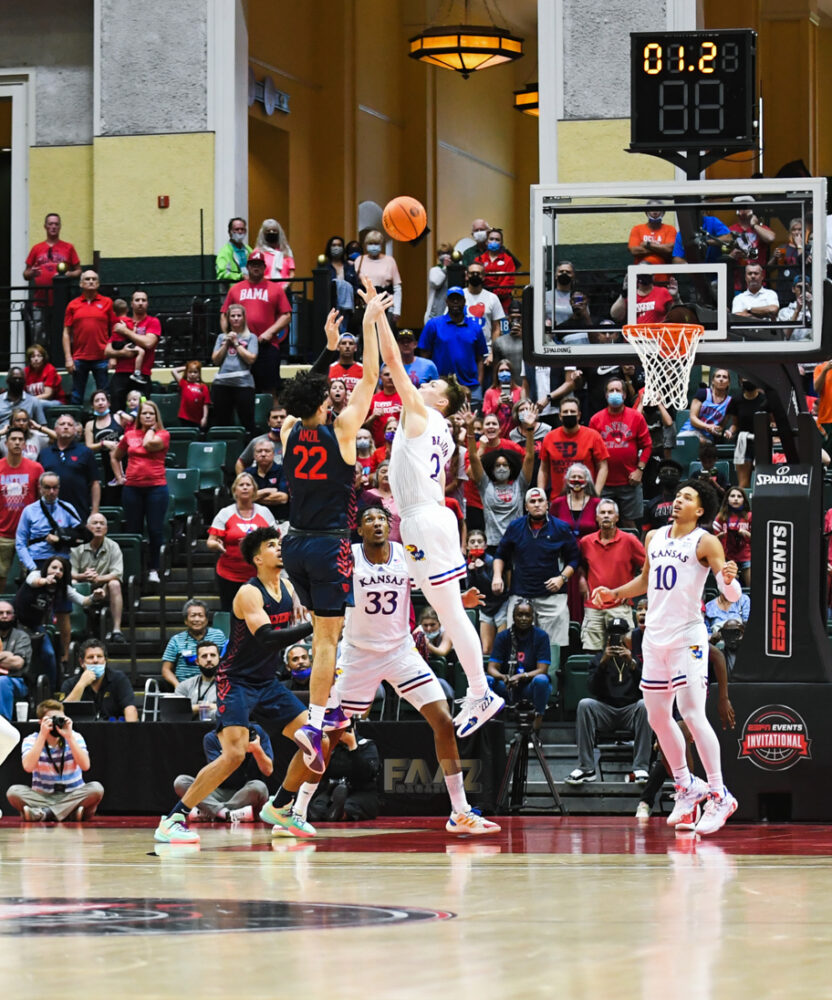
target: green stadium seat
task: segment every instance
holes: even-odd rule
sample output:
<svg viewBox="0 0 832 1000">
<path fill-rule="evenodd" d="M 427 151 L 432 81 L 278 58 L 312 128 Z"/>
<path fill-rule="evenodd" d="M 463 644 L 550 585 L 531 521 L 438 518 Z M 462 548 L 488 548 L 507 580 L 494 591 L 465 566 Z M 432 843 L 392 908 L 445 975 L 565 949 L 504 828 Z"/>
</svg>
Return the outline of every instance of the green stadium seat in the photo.
<svg viewBox="0 0 832 1000">
<path fill-rule="evenodd" d="M 265 431 L 268 426 L 268 417 L 273 404 L 273 397 L 271 393 L 260 393 L 255 396 L 254 422 L 257 429 Z"/>
<path fill-rule="evenodd" d="M 563 711 L 567 713 L 576 713 L 578 702 L 583 698 L 589 696 L 588 681 L 589 667 L 594 657 L 587 654 L 569 656 L 562 667 L 560 689 Z"/>
<path fill-rule="evenodd" d="M 684 435 L 686 436 L 677 437 L 675 446 L 672 450 L 672 458 L 680 464 L 683 469 L 687 468 L 691 461 L 698 460 L 699 454 L 700 438 L 696 435 Z"/>
<path fill-rule="evenodd" d="M 167 483 L 170 494 L 168 513 L 168 518 L 187 516 L 197 513 L 197 493 L 199 489 L 200 471 L 194 468 L 185 468 L 173 469 L 167 468 L 166 473 Z"/>
<path fill-rule="evenodd" d="M 108 526 L 108 535 L 115 533 L 120 532 L 123 527 L 124 521 L 124 512 L 122 507 L 108 506 L 101 506 L 98 511 L 106 517 Z"/>
<path fill-rule="evenodd" d="M 84 407 L 76 405 L 67 404 L 57 407 L 50 407 L 45 410 L 46 420 L 47 427 L 53 428 L 58 418 L 64 414 L 69 414 L 77 420 L 82 421 L 84 414 Z"/>
<path fill-rule="evenodd" d="M 171 429 L 179 425 L 178 414 L 180 399 L 179 395 L 162 394 L 164 395 L 153 395 L 152 400 L 159 409 L 165 429 Z"/>
<path fill-rule="evenodd" d="M 224 486 L 224 469 L 226 464 L 227 450 L 227 445 L 225 441 L 210 440 L 208 441 L 191 441 L 188 446 L 186 461 L 187 467 L 198 469 L 200 474 L 199 485 L 199 490 L 213 490 Z"/>
<path fill-rule="evenodd" d="M 730 483 L 730 466 L 728 460 L 717 460 L 715 463 L 715 468 L 718 473 L 722 473 L 725 477 Z M 701 462 L 694 460 L 689 463 L 688 472 L 688 477 L 692 478 L 702 469 Z"/>
<path fill-rule="evenodd" d="M 224 611 L 215 611 L 213 614 L 211 623 L 213 627 L 218 629 L 224 633 L 226 637 L 230 637 L 231 620 L 231 616 L 230 612 Z"/>
<path fill-rule="evenodd" d="M 250 437 L 244 428 L 239 426 L 215 426 L 208 429 L 207 437 L 208 441 L 224 441 L 227 445 L 227 454 L 225 468 L 229 476 L 233 477 L 235 462 L 244 449 Z"/>
</svg>

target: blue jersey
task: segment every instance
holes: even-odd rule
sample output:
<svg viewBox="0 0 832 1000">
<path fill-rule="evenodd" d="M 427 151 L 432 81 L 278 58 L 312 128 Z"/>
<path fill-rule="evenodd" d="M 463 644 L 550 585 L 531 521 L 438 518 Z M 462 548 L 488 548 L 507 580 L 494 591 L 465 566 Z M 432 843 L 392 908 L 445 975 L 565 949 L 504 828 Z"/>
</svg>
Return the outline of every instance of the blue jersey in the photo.
<svg viewBox="0 0 832 1000">
<path fill-rule="evenodd" d="M 343 460 L 333 426 L 323 424 L 308 428 L 299 419 L 290 431 L 284 452 L 283 467 L 290 493 L 290 527 L 303 531 L 332 533 L 340 531 L 347 535 L 356 524 L 356 501 L 354 489 L 355 467 Z"/>
<path fill-rule="evenodd" d="M 251 632 L 245 620 L 237 617 L 232 610 L 230 637 L 217 674 L 218 695 L 230 682 L 241 681 L 252 684 L 265 684 L 275 679 L 278 665 L 278 653 L 259 642 Z M 260 580 L 255 577 L 246 582 L 261 591 L 263 599 L 263 607 L 273 627 L 287 627 L 292 623 L 293 605 L 292 596 L 285 584 L 281 581 L 281 596 L 279 601 L 274 598 Z"/>
</svg>

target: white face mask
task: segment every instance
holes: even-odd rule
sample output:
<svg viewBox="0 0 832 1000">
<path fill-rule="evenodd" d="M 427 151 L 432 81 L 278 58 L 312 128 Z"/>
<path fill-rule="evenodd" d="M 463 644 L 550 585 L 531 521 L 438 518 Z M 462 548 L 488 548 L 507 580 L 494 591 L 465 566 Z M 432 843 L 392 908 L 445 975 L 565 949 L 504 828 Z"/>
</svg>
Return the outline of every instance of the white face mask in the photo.
<svg viewBox="0 0 832 1000">
<path fill-rule="evenodd" d="M 511 469 L 504 467 L 496 467 L 493 471 L 494 479 L 499 482 L 506 482 L 510 477 Z"/>
<path fill-rule="evenodd" d="M 367 251 L 370 256 L 376 256 L 380 253 L 381 249 L 381 244 L 372 243 L 374 244 L 367 244 Z"/>
<path fill-rule="evenodd" d="M 485 242 L 487 235 L 487 230 L 475 230 L 472 234 L 476 242 L 481 243 Z"/>
</svg>

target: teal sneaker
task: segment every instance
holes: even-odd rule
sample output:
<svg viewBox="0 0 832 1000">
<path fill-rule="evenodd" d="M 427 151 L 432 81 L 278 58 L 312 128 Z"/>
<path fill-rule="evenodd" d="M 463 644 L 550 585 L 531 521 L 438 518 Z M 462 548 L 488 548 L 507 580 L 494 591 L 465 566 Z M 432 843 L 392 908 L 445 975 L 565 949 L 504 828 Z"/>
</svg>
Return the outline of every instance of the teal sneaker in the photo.
<svg viewBox="0 0 832 1000">
<path fill-rule="evenodd" d="M 275 807 L 272 801 L 268 800 L 261 810 L 259 816 L 261 821 L 273 827 L 272 836 L 290 836 L 302 839 L 310 839 L 316 836 L 316 828 L 292 811 L 292 804 L 279 808 Z"/>
<path fill-rule="evenodd" d="M 186 824 L 184 814 L 175 812 L 171 817 L 162 817 L 160 823 L 155 832 L 154 839 L 156 843 L 177 844 L 198 844 L 200 840 L 199 834 L 189 829 Z"/>
</svg>

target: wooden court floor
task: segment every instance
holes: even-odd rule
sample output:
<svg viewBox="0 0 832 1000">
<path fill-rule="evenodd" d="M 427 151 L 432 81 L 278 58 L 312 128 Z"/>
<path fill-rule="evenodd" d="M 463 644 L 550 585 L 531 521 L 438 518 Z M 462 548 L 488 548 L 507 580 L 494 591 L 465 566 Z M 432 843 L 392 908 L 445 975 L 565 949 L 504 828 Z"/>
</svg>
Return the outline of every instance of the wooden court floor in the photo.
<svg viewBox="0 0 832 1000">
<path fill-rule="evenodd" d="M 151 822 L 140 818 L 51 827 L 0 821 L 0 995 L 5 998 L 168 998 L 204 997 L 381 998 L 563 998 L 567 1000 L 724 1000 L 832 998 L 832 827 L 802 825 L 732 825 L 704 842 L 673 834 L 660 819 L 535 817 L 506 819 L 500 836 L 467 840 L 450 838 L 438 819 L 381 820 L 374 824 L 322 826 L 314 844 L 274 839 L 262 826 L 202 827 L 202 847 L 154 849 Z"/>
</svg>

